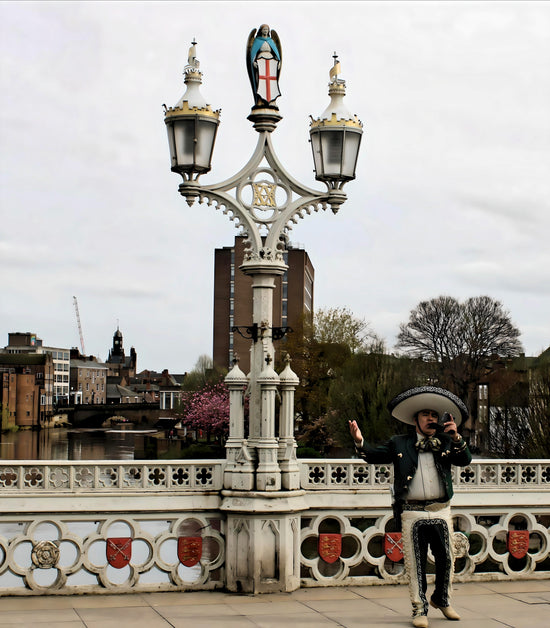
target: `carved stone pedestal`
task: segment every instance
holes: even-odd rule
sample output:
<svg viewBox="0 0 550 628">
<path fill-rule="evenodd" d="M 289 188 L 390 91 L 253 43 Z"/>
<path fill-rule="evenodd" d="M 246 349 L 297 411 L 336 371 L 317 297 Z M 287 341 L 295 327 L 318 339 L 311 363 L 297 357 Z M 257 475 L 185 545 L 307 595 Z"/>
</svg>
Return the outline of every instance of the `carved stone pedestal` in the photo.
<svg viewBox="0 0 550 628">
<path fill-rule="evenodd" d="M 226 586 L 230 591 L 250 593 L 289 592 L 298 589 L 300 585 L 300 513 L 308 508 L 304 499 L 305 491 L 256 492 L 223 491 L 224 499 L 221 508 L 227 515 L 226 544 Z"/>
</svg>

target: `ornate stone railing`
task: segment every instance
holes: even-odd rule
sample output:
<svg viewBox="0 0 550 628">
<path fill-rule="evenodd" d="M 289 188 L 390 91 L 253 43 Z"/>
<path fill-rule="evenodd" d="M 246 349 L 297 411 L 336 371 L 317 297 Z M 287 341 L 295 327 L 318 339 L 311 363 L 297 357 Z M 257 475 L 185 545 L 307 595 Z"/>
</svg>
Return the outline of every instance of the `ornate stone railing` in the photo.
<svg viewBox="0 0 550 628">
<path fill-rule="evenodd" d="M 93 492 L 126 491 L 133 490 L 141 493 L 145 491 L 187 491 L 222 490 L 224 461 L 188 461 L 169 462 L 149 461 L 142 463 L 137 461 L 125 462 L 115 461 L 99 462 L 52 462 L 38 463 L 34 461 L 21 463 L 15 462 L 1 463 L 0 468 L 0 491 L 5 492 L 15 491 L 24 493 L 45 492 L 76 492 L 89 491 Z"/>
<path fill-rule="evenodd" d="M 218 491 L 222 489 L 224 460 L 207 461 L 149 462 L 144 463 L 112 461 L 99 462 L 4 462 L 0 463 L 0 490 L 32 492 L 41 491 L 84 491 L 135 490 L 139 492 L 148 491 L 196 491 L 211 490 Z M 550 460 L 499 460 L 481 459 L 464 468 L 453 467 L 455 491 L 495 488 L 499 489 L 517 487 L 547 490 L 550 486 Z M 379 490 L 392 484 L 394 468 L 390 465 L 370 465 L 358 460 L 300 460 L 301 474 L 301 488 L 308 490 L 347 489 L 351 488 Z"/>
<path fill-rule="evenodd" d="M 0 461 L 0 489 L 3 501 L 0 516 L 0 595 L 96 593 L 209 589 L 225 586 L 229 545 L 235 541 L 227 537 L 228 494 L 222 490 L 224 460 L 202 461 L 61 462 Z M 392 562 L 388 546 L 393 523 L 390 505 L 391 466 L 365 464 L 358 460 L 302 460 L 300 464 L 302 482 L 296 503 L 299 544 L 294 560 L 301 562 L 301 586 L 324 586 L 404 582 L 403 561 Z M 455 470 L 455 493 L 453 511 L 457 541 L 468 550 L 456 559 L 456 581 L 550 577 L 550 460 L 477 460 L 467 467 Z M 266 539 L 276 546 L 281 527 L 280 511 L 294 510 L 288 493 L 268 496 Z M 342 548 L 333 563 L 319 555 L 320 540 L 326 534 L 337 534 Z M 248 514 L 235 529 L 246 530 Z M 231 491 L 231 504 L 240 499 Z M 517 544 L 526 543 L 522 556 Z"/>
<path fill-rule="evenodd" d="M 498 489 L 520 487 L 527 489 L 550 490 L 550 460 L 504 460 L 477 459 L 465 468 L 453 467 L 454 476 L 453 480 L 456 491 L 494 488 Z M 301 469 L 301 487 L 307 490 L 348 489 L 352 488 L 366 489 L 389 485 L 393 482 L 393 465 L 370 465 L 358 460 L 326 460 L 302 460 Z"/>
</svg>

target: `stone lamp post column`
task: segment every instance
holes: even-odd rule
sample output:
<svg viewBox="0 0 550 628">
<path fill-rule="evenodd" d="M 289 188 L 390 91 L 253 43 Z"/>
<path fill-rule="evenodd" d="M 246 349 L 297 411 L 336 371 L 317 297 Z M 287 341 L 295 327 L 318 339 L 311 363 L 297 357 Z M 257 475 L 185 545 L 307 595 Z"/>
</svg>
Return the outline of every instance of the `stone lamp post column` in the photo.
<svg viewBox="0 0 550 628">
<path fill-rule="evenodd" d="M 282 117 L 277 106 L 282 62 L 282 47 L 277 33 L 265 24 L 249 33 L 246 52 L 246 62 L 254 103 L 248 117 L 258 134 L 256 147 L 249 161 L 234 175 L 221 183 L 202 185 L 198 178 L 209 172 L 219 120 L 219 110 L 214 111 L 201 94 L 202 75 L 196 53 L 196 41 L 191 45 L 184 74 L 187 90 L 174 107 L 164 109 L 170 150 L 171 170 L 183 176 L 179 191 L 190 207 L 197 201 L 219 209 L 230 218 L 246 237 L 244 262 L 239 269 L 252 278 L 253 319 L 246 327 L 233 329 L 251 339 L 251 371 L 246 377 L 236 365 L 226 378 L 232 401 L 222 508 L 227 514 L 226 562 L 227 588 L 251 592 L 292 590 L 299 586 L 299 560 L 300 512 L 306 508 L 299 486 L 298 467 L 295 456 L 293 396 L 297 381 L 288 364 L 279 377 L 270 365 L 275 355 L 272 340 L 282 338 L 286 330 L 272 326 L 274 282 L 287 270 L 284 254 L 289 232 L 297 219 L 329 207 L 335 214 L 346 199 L 343 185 L 354 178 L 363 124 L 344 107 L 345 83 L 339 77 L 340 65 L 336 58 L 330 72 L 329 105 L 317 120 L 312 118 L 310 129 L 316 179 L 325 183 L 326 191 L 314 190 L 296 181 L 284 168 L 275 153 L 270 137 Z M 246 379 L 249 402 L 249 430 L 244 432 L 242 389 Z M 276 398 L 280 387 L 282 396 L 279 437 L 275 434 Z"/>
<path fill-rule="evenodd" d="M 226 463 L 224 473 L 224 488 L 235 488 L 239 490 L 249 490 L 253 489 L 254 471 L 254 466 L 248 449 L 243 447 L 245 440 L 245 404 L 244 393 L 249 380 L 239 367 L 238 360 L 235 360 L 233 367 L 224 380 L 229 390 L 230 400 L 230 417 L 229 436 L 226 442 Z"/>
<path fill-rule="evenodd" d="M 299 383 L 299 379 L 290 367 L 290 356 L 287 354 L 285 359 L 286 365 L 279 376 L 281 399 L 281 406 L 279 416 L 279 457 L 280 463 L 282 488 L 288 490 L 295 490 L 300 488 L 300 482 L 299 467 L 296 457 L 296 442 L 294 436 L 294 392 Z"/>
</svg>

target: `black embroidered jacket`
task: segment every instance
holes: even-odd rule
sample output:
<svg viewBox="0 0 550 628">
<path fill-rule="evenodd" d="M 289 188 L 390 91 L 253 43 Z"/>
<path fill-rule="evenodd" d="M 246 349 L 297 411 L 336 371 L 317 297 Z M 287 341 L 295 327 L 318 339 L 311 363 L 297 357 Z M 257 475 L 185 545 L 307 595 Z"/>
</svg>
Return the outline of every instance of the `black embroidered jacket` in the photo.
<svg viewBox="0 0 550 628">
<path fill-rule="evenodd" d="M 362 447 L 356 447 L 356 451 L 367 462 L 373 464 L 394 464 L 394 513 L 397 529 L 401 529 L 401 515 L 403 508 L 403 503 L 407 500 L 408 487 L 418 467 L 418 453 L 415 446 L 417 440 L 416 434 L 395 436 L 375 448 L 364 441 Z M 435 465 L 442 480 L 445 488 L 445 495 L 440 501 L 445 502 L 450 500 L 453 495 L 451 465 L 460 466 L 466 466 L 471 462 L 472 456 L 465 441 L 461 440 L 455 443 L 450 435 L 438 433 L 437 437 L 441 442 L 441 450 L 433 452 Z"/>
</svg>

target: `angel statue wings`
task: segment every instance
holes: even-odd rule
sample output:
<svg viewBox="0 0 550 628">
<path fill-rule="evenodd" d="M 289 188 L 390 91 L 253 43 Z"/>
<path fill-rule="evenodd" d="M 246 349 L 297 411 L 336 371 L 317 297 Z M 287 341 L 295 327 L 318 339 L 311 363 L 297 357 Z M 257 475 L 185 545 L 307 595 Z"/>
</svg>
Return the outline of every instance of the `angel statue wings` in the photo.
<svg viewBox="0 0 550 628">
<path fill-rule="evenodd" d="M 246 59 L 248 72 L 255 100 L 255 107 L 271 107 L 276 109 L 275 100 L 280 96 L 279 79 L 282 61 L 282 50 L 279 38 L 275 30 L 271 30 L 267 24 L 263 24 L 257 29 L 251 31 L 248 38 Z"/>
</svg>

